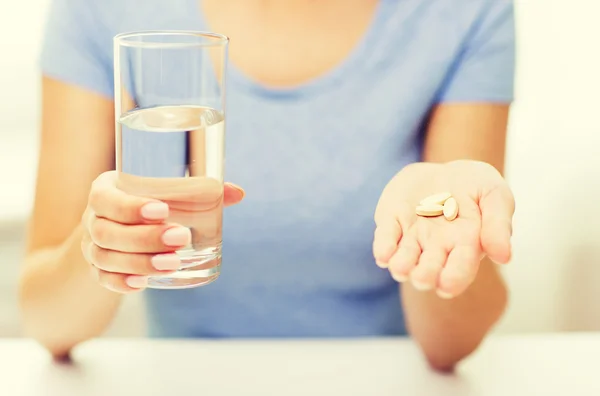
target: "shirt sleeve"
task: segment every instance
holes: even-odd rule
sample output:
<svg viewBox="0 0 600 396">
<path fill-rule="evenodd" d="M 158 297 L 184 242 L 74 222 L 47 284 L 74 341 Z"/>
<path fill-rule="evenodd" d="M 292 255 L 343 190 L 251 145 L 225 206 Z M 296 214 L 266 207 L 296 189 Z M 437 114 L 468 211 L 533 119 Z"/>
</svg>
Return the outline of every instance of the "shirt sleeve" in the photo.
<svg viewBox="0 0 600 396">
<path fill-rule="evenodd" d="M 438 102 L 512 102 L 514 95 L 515 56 L 515 37 L 514 6 L 512 0 L 490 0 L 486 8 L 474 25 L 462 50 L 447 78 L 438 97 Z"/>
<path fill-rule="evenodd" d="M 106 36 L 106 30 L 98 20 L 98 14 L 93 8 L 94 2 L 79 0 L 53 0 L 50 7 L 39 61 L 42 74 L 49 77 L 90 90 L 104 96 L 112 98 L 114 89 L 113 85 L 111 36 Z"/>
</svg>

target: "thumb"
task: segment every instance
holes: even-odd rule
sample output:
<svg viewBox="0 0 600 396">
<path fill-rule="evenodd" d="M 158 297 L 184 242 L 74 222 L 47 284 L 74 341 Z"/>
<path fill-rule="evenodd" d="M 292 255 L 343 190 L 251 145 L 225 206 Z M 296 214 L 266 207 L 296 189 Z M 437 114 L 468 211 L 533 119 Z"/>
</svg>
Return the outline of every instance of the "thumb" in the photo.
<svg viewBox="0 0 600 396">
<path fill-rule="evenodd" d="M 245 195 L 245 191 L 240 187 L 231 183 L 224 183 L 224 205 L 227 206 L 233 205 L 239 203 L 243 199 Z"/>
<path fill-rule="evenodd" d="M 509 262 L 511 258 L 512 219 L 515 211 L 515 204 L 513 195 L 507 183 L 499 185 L 481 197 L 479 204 L 482 216 L 481 237 L 481 243 L 483 250 L 493 262 L 500 264 L 504 264 Z"/>
</svg>

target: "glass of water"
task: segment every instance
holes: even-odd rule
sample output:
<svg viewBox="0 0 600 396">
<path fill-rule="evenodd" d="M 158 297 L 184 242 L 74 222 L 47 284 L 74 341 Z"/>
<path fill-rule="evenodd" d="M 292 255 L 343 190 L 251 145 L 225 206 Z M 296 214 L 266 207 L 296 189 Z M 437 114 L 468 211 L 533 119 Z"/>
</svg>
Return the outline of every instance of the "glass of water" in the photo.
<svg viewBox="0 0 600 396">
<path fill-rule="evenodd" d="M 176 252 L 182 260 L 181 268 L 173 274 L 149 277 L 149 288 L 178 289 L 205 285 L 215 280 L 220 274 L 221 259 L 224 161 L 225 82 L 228 42 L 227 36 L 212 33 L 173 31 L 144 31 L 117 35 L 114 39 L 116 146 L 116 167 L 118 175 L 117 187 L 130 194 L 157 199 L 169 204 L 170 214 L 168 222 L 188 227 L 192 236 L 192 243 Z"/>
</svg>

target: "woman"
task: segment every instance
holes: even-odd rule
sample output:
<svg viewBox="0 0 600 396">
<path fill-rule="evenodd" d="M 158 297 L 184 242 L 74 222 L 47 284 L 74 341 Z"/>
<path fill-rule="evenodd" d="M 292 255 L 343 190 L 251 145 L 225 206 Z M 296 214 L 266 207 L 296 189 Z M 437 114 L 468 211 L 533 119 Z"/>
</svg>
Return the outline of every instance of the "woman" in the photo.
<svg viewBox="0 0 600 396">
<path fill-rule="evenodd" d="M 146 218 L 163 219 L 167 208 L 145 206 L 149 201 L 120 193 L 114 186 L 114 138 L 112 36 L 123 31 L 164 29 L 217 31 L 231 37 L 229 81 L 227 177 L 246 189 L 227 183 L 225 193 L 227 204 L 241 203 L 225 210 L 223 275 L 210 286 L 182 291 L 146 290 L 150 333 L 164 337 L 348 337 L 410 334 L 419 343 L 433 368 L 447 370 L 473 351 L 504 311 L 508 293 L 493 263 L 509 262 L 513 197 L 502 176 L 508 110 L 513 94 L 514 33 L 512 4 L 509 0 L 456 1 L 440 0 L 283 1 L 233 0 L 104 0 L 54 0 L 42 55 L 43 89 L 42 141 L 35 203 L 20 294 L 25 330 L 57 356 L 66 355 L 75 344 L 101 334 L 114 315 L 123 293 L 144 289 L 146 276 L 156 270 L 146 256 L 138 255 L 147 243 L 166 253 L 190 240 L 185 232 L 168 245 L 160 227 L 138 237 L 139 245 L 123 247 L 118 243 Z M 414 208 L 422 197 L 436 191 L 451 191 L 460 203 L 460 217 L 452 222 L 415 216 Z M 267 150 L 267 142 L 277 141 L 277 151 Z M 98 232 L 99 218 L 108 229 Z"/>
</svg>

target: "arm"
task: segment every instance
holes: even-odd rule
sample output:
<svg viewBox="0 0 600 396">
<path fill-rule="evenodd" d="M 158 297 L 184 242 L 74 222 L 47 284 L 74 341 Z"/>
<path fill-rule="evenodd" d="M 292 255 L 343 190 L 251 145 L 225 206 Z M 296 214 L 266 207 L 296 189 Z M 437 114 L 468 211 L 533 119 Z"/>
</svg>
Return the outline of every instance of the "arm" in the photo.
<svg viewBox="0 0 600 396">
<path fill-rule="evenodd" d="M 476 279 L 466 292 L 450 301 L 438 298 L 435 292 L 423 292 L 415 290 L 407 281 L 402 288 L 402 296 L 408 329 L 412 336 L 421 346 L 432 367 L 441 370 L 451 370 L 455 364 L 475 350 L 486 334 L 502 315 L 507 303 L 507 291 L 502 279 L 495 266 L 486 258 L 482 263 Z M 506 130 L 508 115 L 508 105 L 472 104 L 450 104 L 439 106 L 433 111 L 424 147 L 424 160 L 431 162 L 445 162 L 458 159 L 469 159 L 488 162 L 502 172 L 504 163 Z"/>
<path fill-rule="evenodd" d="M 19 299 L 25 333 L 42 343 L 54 356 L 65 355 L 77 343 L 101 333 L 110 321 L 119 303 L 119 296 L 100 287 L 90 276 L 90 267 L 82 257 L 81 241 L 84 230 L 81 225 L 81 217 L 86 206 L 92 181 L 101 173 L 114 168 L 114 114 L 112 73 L 109 52 L 103 50 L 106 36 L 105 25 L 100 19 L 102 14 L 99 3 L 82 0 L 52 0 L 43 38 L 40 60 L 42 75 L 42 105 L 41 140 L 34 207 L 30 221 L 26 254 L 19 287 Z"/>
<path fill-rule="evenodd" d="M 65 355 L 77 343 L 98 335 L 106 328 L 116 311 L 120 298 L 118 294 L 110 292 L 98 285 L 90 275 L 90 270 L 81 253 L 81 216 L 86 206 L 90 185 L 99 174 L 113 168 L 114 136 L 113 102 L 102 96 L 44 77 L 42 84 L 42 120 L 41 143 L 34 209 L 30 224 L 25 262 L 20 281 L 19 296 L 25 333 L 43 344 L 54 356 Z"/>
<path fill-rule="evenodd" d="M 470 34 L 454 68 L 441 88 L 426 131 L 423 160 L 433 162 L 445 162 L 460 159 L 471 159 L 489 163 L 502 173 L 504 164 L 506 133 L 509 107 L 514 95 L 515 43 L 514 9 L 512 0 L 478 2 L 483 7 L 475 28 Z M 402 294 L 409 331 L 421 346 L 432 366 L 441 370 L 452 369 L 455 364 L 475 350 L 486 334 L 501 316 L 507 303 L 507 291 L 502 279 L 495 266 L 486 258 L 481 263 L 476 279 L 464 293 L 452 300 L 443 300 L 432 293 L 418 292 L 408 285 L 403 287 Z"/>
</svg>

